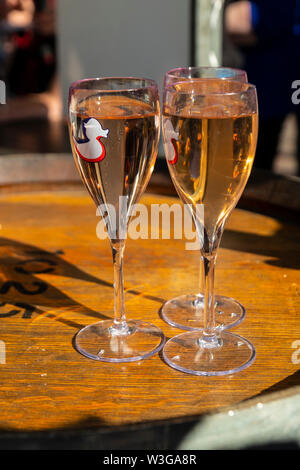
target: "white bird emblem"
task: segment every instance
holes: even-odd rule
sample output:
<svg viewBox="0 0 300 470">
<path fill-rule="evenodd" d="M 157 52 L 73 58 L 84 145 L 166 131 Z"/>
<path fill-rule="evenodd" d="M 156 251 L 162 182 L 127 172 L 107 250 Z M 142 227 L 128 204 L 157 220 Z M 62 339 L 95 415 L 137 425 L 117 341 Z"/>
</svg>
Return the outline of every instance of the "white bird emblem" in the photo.
<svg viewBox="0 0 300 470">
<path fill-rule="evenodd" d="M 177 143 L 179 135 L 179 132 L 176 132 L 173 127 L 172 123 L 170 119 L 167 119 L 164 125 L 164 136 L 167 149 L 167 160 L 169 164 L 176 164 L 178 158 Z"/>
<path fill-rule="evenodd" d="M 104 145 L 100 140 L 102 138 L 107 138 L 109 131 L 109 129 L 104 130 L 100 122 L 94 118 L 88 118 L 82 122 L 82 129 L 84 137 L 85 138 L 76 140 L 74 136 L 73 136 L 75 147 L 79 157 L 89 162 L 94 162 L 104 160 L 106 153 Z"/>
</svg>

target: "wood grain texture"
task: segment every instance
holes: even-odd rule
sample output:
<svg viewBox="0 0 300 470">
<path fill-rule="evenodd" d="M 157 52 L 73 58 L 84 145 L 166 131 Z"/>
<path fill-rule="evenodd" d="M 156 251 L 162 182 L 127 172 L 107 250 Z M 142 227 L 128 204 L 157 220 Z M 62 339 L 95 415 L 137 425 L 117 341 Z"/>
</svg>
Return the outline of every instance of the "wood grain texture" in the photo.
<svg viewBox="0 0 300 470">
<path fill-rule="evenodd" d="M 89 426 L 115 426 L 197 415 L 241 402 L 262 392 L 299 370 L 300 366 L 292 362 L 293 342 L 300 339 L 299 318 L 300 314 L 299 227 L 294 224 L 282 223 L 270 217 L 236 209 L 230 218 L 219 251 L 216 275 L 216 292 L 237 298 L 247 308 L 247 316 L 243 323 L 233 330 L 252 341 L 257 351 L 257 359 L 249 369 L 228 377 L 193 377 L 168 368 L 159 355 L 137 363 L 111 364 L 92 361 L 80 355 L 73 347 L 73 338 L 78 329 L 85 325 L 113 316 L 112 263 L 109 241 L 100 241 L 96 236 L 97 219 L 93 204 L 84 190 L 53 189 L 46 191 L 0 193 L 1 230 L 0 235 L 0 339 L 6 346 L 6 364 L 0 364 L 0 430 L 80 429 Z M 125 255 L 125 276 L 127 317 L 154 322 L 169 338 L 181 331 L 167 325 L 158 315 L 164 301 L 179 294 L 196 292 L 198 285 L 198 252 L 186 251 L 184 240 L 128 240 Z M 174 203 L 176 198 L 145 195 L 142 201 L 147 204 Z"/>
</svg>

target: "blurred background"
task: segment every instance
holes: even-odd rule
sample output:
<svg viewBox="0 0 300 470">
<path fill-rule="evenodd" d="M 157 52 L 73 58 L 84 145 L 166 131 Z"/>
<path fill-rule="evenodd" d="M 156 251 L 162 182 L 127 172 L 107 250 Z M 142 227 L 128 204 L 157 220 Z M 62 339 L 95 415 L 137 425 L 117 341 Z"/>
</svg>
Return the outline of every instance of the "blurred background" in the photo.
<svg viewBox="0 0 300 470">
<path fill-rule="evenodd" d="M 27 155 L 32 166 L 37 155 L 50 155 L 65 162 L 67 173 L 72 173 L 73 167 L 68 165 L 70 153 L 66 122 L 66 108 L 68 89 L 71 82 L 86 77 L 124 75 L 143 76 L 156 79 L 161 87 L 164 73 L 170 68 L 189 65 L 224 65 L 246 69 L 250 82 L 257 86 L 260 110 L 260 132 L 255 167 L 286 175 L 300 175 L 299 131 L 300 105 L 291 95 L 297 96 L 296 84 L 300 89 L 300 0 L 225 1 L 221 0 L 119 0 L 27 0 L 0 0 L 0 78 L 6 85 L 6 104 L 0 104 L 0 170 L 7 172 L 0 180 L 18 181 L 20 171 L 26 171 L 26 163 L 18 166 L 18 156 Z"/>
</svg>

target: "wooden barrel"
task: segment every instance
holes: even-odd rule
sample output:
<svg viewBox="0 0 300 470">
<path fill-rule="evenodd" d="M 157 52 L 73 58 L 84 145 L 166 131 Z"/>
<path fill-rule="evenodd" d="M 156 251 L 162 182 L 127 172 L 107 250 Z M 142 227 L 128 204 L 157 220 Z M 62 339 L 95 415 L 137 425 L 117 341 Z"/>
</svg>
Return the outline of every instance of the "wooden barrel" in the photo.
<svg viewBox="0 0 300 470">
<path fill-rule="evenodd" d="M 5 186 L 0 193 L 1 220 L 0 247 L 1 278 L 0 289 L 0 377 L 0 448 L 94 448 L 101 449 L 144 448 L 174 448 L 187 430 L 204 415 L 226 408 L 235 409 L 241 402 L 258 396 L 261 402 L 269 392 L 299 384 L 299 363 L 295 359 L 295 341 L 300 340 L 299 321 L 300 302 L 299 289 L 299 248 L 300 230 L 297 221 L 288 221 L 245 209 L 236 209 L 228 221 L 219 252 L 216 274 L 216 293 L 236 297 L 247 309 L 246 319 L 233 330 L 256 345 L 257 359 L 251 367 L 235 375 L 223 377 L 194 377 L 167 367 L 160 354 L 140 362 L 117 364 L 101 363 L 82 356 L 73 348 L 74 335 L 80 327 L 113 316 L 113 272 L 109 241 L 97 239 L 96 230 L 98 222 L 94 205 L 81 184 L 56 184 L 47 182 L 39 185 L 32 184 Z M 127 317 L 151 321 L 162 329 L 168 339 L 181 331 L 166 324 L 160 317 L 161 306 L 166 300 L 178 295 L 198 291 L 198 252 L 185 250 L 185 240 L 128 239 L 125 254 L 125 277 Z M 146 205 L 179 202 L 174 196 L 146 193 L 142 200 Z"/>
</svg>

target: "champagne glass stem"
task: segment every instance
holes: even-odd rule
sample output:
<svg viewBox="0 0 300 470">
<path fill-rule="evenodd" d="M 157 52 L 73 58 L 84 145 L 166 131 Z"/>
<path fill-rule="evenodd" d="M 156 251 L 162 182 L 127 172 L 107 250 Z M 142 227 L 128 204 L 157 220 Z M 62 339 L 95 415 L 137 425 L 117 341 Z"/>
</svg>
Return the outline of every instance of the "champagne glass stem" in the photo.
<svg viewBox="0 0 300 470">
<path fill-rule="evenodd" d="M 204 298 L 204 327 L 202 335 L 198 342 L 200 347 L 207 348 L 213 348 L 219 346 L 219 338 L 216 333 L 215 326 L 215 312 L 214 289 L 214 277 L 216 258 L 216 254 L 205 254 L 201 253 L 201 263 L 203 267 L 203 280 L 202 280 L 204 291 L 203 290 Z"/>
<path fill-rule="evenodd" d="M 214 309 L 214 282 L 215 260 L 215 256 L 207 256 L 201 255 L 201 260 L 203 264 L 203 268 L 204 274 L 203 278 L 204 290 L 204 333 L 209 336 L 214 330 L 215 326 Z"/>
<path fill-rule="evenodd" d="M 125 240 L 119 240 L 111 243 L 112 249 L 113 262 L 114 272 L 114 324 L 117 329 L 122 329 L 126 328 L 125 304 L 124 293 L 123 267 L 123 260 L 125 245 Z"/>
<path fill-rule="evenodd" d="M 204 271 L 205 273 L 204 259 L 202 255 L 200 257 L 200 277 L 199 288 L 200 286 L 199 294 L 204 296 L 205 289 L 204 276 L 205 278 Z"/>
<path fill-rule="evenodd" d="M 200 266 L 199 273 L 200 277 L 199 286 L 199 294 L 204 296 L 206 289 L 205 274 L 207 266 L 207 259 L 214 258 L 214 268 L 216 262 L 217 254 L 217 250 L 220 244 L 221 238 L 223 234 L 225 222 L 224 220 L 220 225 L 220 226 L 216 228 L 215 235 L 209 249 L 206 245 L 205 253 L 207 254 L 201 254 L 200 259 Z M 197 232 L 199 235 L 201 227 L 198 222 L 196 226 L 197 228 Z M 208 249 L 212 251 L 213 254 L 206 253 Z M 201 238 L 198 234 L 200 242 L 201 242 Z M 214 272 L 213 277 L 214 279 Z"/>
</svg>

